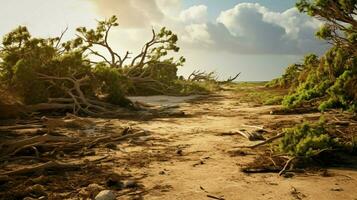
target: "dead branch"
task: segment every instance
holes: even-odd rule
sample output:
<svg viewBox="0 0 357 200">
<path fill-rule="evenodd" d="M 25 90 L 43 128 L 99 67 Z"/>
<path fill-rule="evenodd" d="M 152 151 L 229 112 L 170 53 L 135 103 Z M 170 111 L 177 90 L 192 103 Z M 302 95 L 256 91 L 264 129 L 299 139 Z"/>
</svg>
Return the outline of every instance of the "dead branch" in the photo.
<svg viewBox="0 0 357 200">
<path fill-rule="evenodd" d="M 147 132 L 145 131 L 140 131 L 132 134 L 128 134 L 119 136 L 116 137 L 112 135 L 99 138 L 89 143 L 88 147 L 91 148 L 99 144 L 99 143 L 110 142 L 115 142 L 123 140 L 130 138 L 138 137 L 147 135 Z"/>
<path fill-rule="evenodd" d="M 238 133 L 244 137 L 251 141 L 261 140 L 265 140 L 264 139 L 261 134 L 260 134 L 256 132 L 252 132 L 237 130 L 236 132 Z"/>
<path fill-rule="evenodd" d="M 64 170 L 76 170 L 80 168 L 81 166 L 81 164 L 69 164 L 61 163 L 54 161 L 49 161 L 49 162 L 32 167 L 29 167 L 13 171 L 11 171 L 1 174 L 1 176 L 8 176 L 21 175 L 30 174 L 43 171 L 49 170 L 53 170 L 58 169 L 63 171 Z"/>
<path fill-rule="evenodd" d="M 217 77 L 215 73 L 216 72 L 209 72 L 209 73 L 204 71 L 196 70 L 195 70 L 188 76 L 188 80 L 191 81 L 217 81 Z"/>
<path fill-rule="evenodd" d="M 226 200 L 222 197 L 217 197 L 209 194 L 205 195 L 209 198 L 210 198 L 218 200 Z"/>
<path fill-rule="evenodd" d="M 135 69 L 139 67 L 139 68 L 142 67 L 145 60 L 146 59 L 149 48 L 155 44 L 156 44 L 155 38 L 156 40 L 156 34 L 154 29 L 152 29 L 152 36 L 151 40 L 146 43 L 145 44 L 142 48 L 142 50 L 137 56 L 136 55 L 132 61 L 130 67 L 131 65 L 132 70 L 129 70 L 129 74 Z M 140 59 L 139 63 L 136 64 L 136 62 L 139 58 Z"/>
<path fill-rule="evenodd" d="M 296 157 L 293 157 L 289 159 L 285 164 L 283 168 L 279 173 L 278 175 L 281 176 L 285 171 L 292 161 L 296 159 Z"/>
<path fill-rule="evenodd" d="M 48 101 L 51 103 L 32 105 L 27 107 L 30 111 L 49 110 L 55 110 L 64 109 L 69 110 L 71 109 L 73 114 L 84 113 L 91 116 L 100 117 L 111 116 L 115 116 L 124 110 L 107 103 L 89 99 L 87 98 L 81 88 L 81 86 L 85 85 L 90 78 L 88 75 L 83 76 L 82 78 L 78 79 L 73 76 L 62 77 L 52 76 L 44 74 L 38 73 L 39 78 L 46 80 L 53 85 L 62 89 L 70 98 L 52 98 Z M 72 87 L 66 88 L 64 84 L 60 84 L 55 82 L 56 80 L 65 81 L 72 83 Z"/>
<path fill-rule="evenodd" d="M 42 125 L 36 125 L 29 124 L 25 125 L 21 125 L 7 126 L 0 126 L 0 131 L 5 130 L 10 130 L 25 129 L 41 128 L 45 127 Z"/>
<path fill-rule="evenodd" d="M 2 144 L 2 147 L 8 147 L 3 150 L 2 151 L 2 155 L 7 155 L 13 152 L 17 152 L 25 147 L 32 146 L 33 146 L 36 144 L 50 142 L 74 142 L 78 140 L 74 138 L 65 137 L 61 136 L 56 136 L 44 135 L 42 136 L 37 136 L 17 141 L 6 142 Z"/>
<path fill-rule="evenodd" d="M 272 142 L 284 136 L 286 134 L 284 133 L 279 133 L 279 134 L 266 140 L 265 141 L 254 145 L 248 146 L 239 146 L 236 148 L 251 148 L 253 149 L 258 147 Z"/>
<path fill-rule="evenodd" d="M 241 72 L 240 72 L 233 77 L 230 76 L 227 80 L 223 81 L 218 82 L 222 84 L 229 83 L 230 83 L 234 81 L 240 76 Z"/>
<path fill-rule="evenodd" d="M 68 27 L 66 27 L 64 31 L 63 30 L 61 34 L 59 38 L 58 36 L 58 40 L 55 46 L 55 47 L 57 50 L 61 42 L 63 37 L 68 30 Z"/>
</svg>

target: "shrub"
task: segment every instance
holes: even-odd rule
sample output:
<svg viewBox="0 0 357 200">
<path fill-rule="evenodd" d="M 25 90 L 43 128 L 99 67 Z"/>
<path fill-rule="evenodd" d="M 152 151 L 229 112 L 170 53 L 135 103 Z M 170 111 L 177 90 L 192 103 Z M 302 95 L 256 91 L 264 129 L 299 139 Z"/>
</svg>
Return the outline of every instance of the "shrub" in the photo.
<svg viewBox="0 0 357 200">
<path fill-rule="evenodd" d="M 334 145 L 333 146 L 333 141 L 326 131 L 324 127 L 320 124 L 316 125 L 312 125 L 307 123 L 303 123 L 302 125 L 297 125 L 296 127 L 284 129 L 285 134 L 281 141 L 279 145 L 279 149 L 281 152 L 289 154 L 291 156 L 306 158 L 310 158 L 315 155 L 316 155 L 323 150 L 331 149 Z"/>
</svg>

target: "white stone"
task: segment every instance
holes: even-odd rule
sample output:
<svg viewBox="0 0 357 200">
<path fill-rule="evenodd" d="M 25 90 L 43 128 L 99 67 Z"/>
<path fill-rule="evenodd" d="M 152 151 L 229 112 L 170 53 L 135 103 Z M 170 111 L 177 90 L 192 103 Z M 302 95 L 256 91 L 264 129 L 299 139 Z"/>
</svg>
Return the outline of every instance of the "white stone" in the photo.
<svg viewBox="0 0 357 200">
<path fill-rule="evenodd" d="M 110 190 L 102 190 L 95 198 L 95 200 L 115 200 L 116 198 L 115 194 Z"/>
</svg>

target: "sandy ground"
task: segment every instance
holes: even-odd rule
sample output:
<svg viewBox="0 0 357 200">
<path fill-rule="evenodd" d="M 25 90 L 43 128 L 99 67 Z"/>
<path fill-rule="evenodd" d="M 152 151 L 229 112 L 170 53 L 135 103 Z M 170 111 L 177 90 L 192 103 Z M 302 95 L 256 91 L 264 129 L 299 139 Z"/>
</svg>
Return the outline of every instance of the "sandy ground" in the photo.
<svg viewBox="0 0 357 200">
<path fill-rule="evenodd" d="M 140 181 L 147 190 L 144 199 L 153 200 L 173 200 L 177 199 L 190 200 L 224 199 L 228 200 L 269 199 L 318 199 L 322 200 L 351 199 L 357 199 L 357 171 L 344 169 L 329 169 L 329 177 L 322 176 L 318 173 L 298 174 L 291 178 L 280 177 L 276 174 L 259 174 L 247 175 L 240 171 L 242 165 L 253 160 L 255 155 L 239 156 L 232 156 L 228 152 L 237 146 L 251 143 L 239 135 L 229 135 L 221 134 L 241 128 L 244 124 L 264 126 L 270 132 L 274 132 L 272 124 L 283 127 L 287 123 L 299 123 L 304 119 L 315 119 L 319 117 L 319 113 L 299 115 L 269 115 L 270 110 L 275 106 L 259 106 L 240 103 L 240 96 L 231 92 L 223 92 L 215 96 L 173 97 L 158 96 L 150 97 L 134 97 L 133 99 L 156 105 L 177 105 L 189 116 L 182 118 L 163 118 L 146 121 L 127 121 L 119 120 L 114 123 L 118 125 L 128 125 L 149 130 L 152 134 L 147 140 L 147 145 L 141 146 L 120 146 L 125 153 L 115 153 L 119 160 L 124 154 L 133 158 L 131 167 L 116 165 L 116 171 L 128 170 L 138 177 L 142 177 Z M 200 98 L 193 101 L 192 98 Z"/>
</svg>

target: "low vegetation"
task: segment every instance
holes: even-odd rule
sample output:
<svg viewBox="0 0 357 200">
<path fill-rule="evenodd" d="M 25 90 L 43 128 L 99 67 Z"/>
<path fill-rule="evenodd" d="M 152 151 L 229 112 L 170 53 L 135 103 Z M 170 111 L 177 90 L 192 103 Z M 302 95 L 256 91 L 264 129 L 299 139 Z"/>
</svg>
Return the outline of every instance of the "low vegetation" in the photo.
<svg viewBox="0 0 357 200">
<path fill-rule="evenodd" d="M 147 95 L 162 94 L 175 95 L 206 94 L 218 89 L 220 83 L 212 77 L 213 73 L 195 72 L 187 79 L 177 76 L 177 70 L 185 63 L 185 58 L 181 57 L 177 59 L 167 56 L 180 51 L 177 45 L 178 36 L 164 27 L 158 31 L 152 30 L 152 38 L 144 44 L 141 52 L 135 55 L 128 51 L 124 55 L 120 55 L 107 41 L 112 29 L 118 26 L 117 18 L 114 16 L 107 20 L 99 21 L 95 30 L 84 27 L 77 28 L 77 37 L 69 41 L 61 41 L 66 29 L 60 37 L 44 38 L 32 37 L 26 27 L 20 26 L 6 35 L 3 39 L 0 54 L 0 78 L 3 90 L 12 91 L 22 104 L 29 105 L 28 110 L 32 112 L 49 110 L 70 112 L 77 114 L 96 116 L 115 116 L 120 107 L 125 107 L 131 109 L 139 109 L 125 96 L 132 95 Z M 239 74 L 235 77 L 227 80 L 228 83 L 237 78 Z"/>
<path fill-rule="evenodd" d="M 305 12 L 312 16 L 321 20 L 326 23 L 316 34 L 319 38 L 324 39 L 330 42 L 333 46 L 323 56 L 311 55 L 306 56 L 302 64 L 295 64 L 288 67 L 282 77 L 273 80 L 266 85 L 269 87 L 281 87 L 290 89 L 290 94 L 284 97 L 282 104 L 288 108 L 294 108 L 306 105 L 313 105 L 324 111 L 330 108 L 340 108 L 354 112 L 357 112 L 357 66 L 356 50 L 357 42 L 357 26 L 356 19 L 352 17 L 356 9 L 356 3 L 352 1 L 333 1 L 329 0 L 323 1 L 309 1 L 303 0 L 298 2 L 297 6 L 301 12 Z"/>
</svg>

